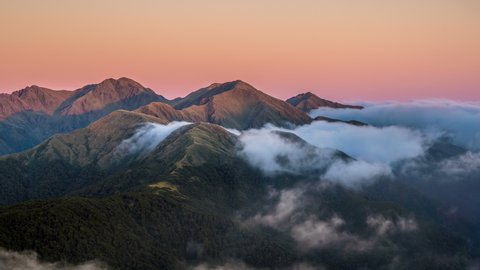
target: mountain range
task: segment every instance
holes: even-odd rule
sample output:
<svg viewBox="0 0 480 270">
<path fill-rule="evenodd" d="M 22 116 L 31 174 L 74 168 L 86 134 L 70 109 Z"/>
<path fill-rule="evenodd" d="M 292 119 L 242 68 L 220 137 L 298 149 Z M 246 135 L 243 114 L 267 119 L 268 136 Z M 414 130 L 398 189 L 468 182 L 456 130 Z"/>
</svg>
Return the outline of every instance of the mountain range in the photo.
<svg viewBox="0 0 480 270">
<path fill-rule="evenodd" d="M 286 125 L 287 122 L 297 124 L 307 123 L 311 121 L 309 116 L 288 103 L 270 96 L 241 81 L 236 81 L 220 84 L 216 83 L 191 93 L 183 98 L 178 98 L 170 101 L 155 92 L 128 78 L 107 79 L 97 84 L 88 85 L 73 91 L 53 90 L 36 86 L 31 86 L 9 94 L 0 94 L 0 155 L 17 152 L 27 149 L 39 143 L 54 134 L 69 132 L 76 129 L 85 127 L 92 122 L 118 109 L 133 110 L 163 118 L 167 121 L 183 120 L 193 122 L 204 121 L 242 130 L 247 128 L 260 127 L 267 123 Z M 337 103 L 315 103 L 319 98 L 311 94 L 302 99 L 310 104 L 310 108 L 317 108 L 321 106 L 342 106 Z"/>
<path fill-rule="evenodd" d="M 241 81 L 210 85 L 181 98 L 168 100 L 129 78 L 107 80 L 72 91 L 56 91 L 34 86 L 0 97 L 1 118 L 0 155 L 0 246 L 10 252 L 35 251 L 42 262 L 78 264 L 98 260 L 113 269 L 455 269 L 464 269 L 474 264 L 480 253 L 479 217 L 454 215 L 445 210 L 451 201 L 443 200 L 439 190 L 424 191 L 429 182 L 413 178 L 408 170 L 402 170 L 397 180 L 383 175 L 370 185 L 354 188 L 326 179 L 330 168 L 346 174 L 339 165 L 366 166 L 344 151 L 313 146 L 292 131 L 293 127 L 321 123 L 368 129 L 370 124 L 322 117 L 313 118 L 306 112 L 321 107 L 362 110 L 359 106 L 346 105 L 322 99 L 311 93 L 302 94 L 285 101 L 270 96 Z M 469 151 L 446 140 L 428 146 L 426 157 L 418 161 L 426 171 L 444 160 L 463 155 Z M 280 128 L 272 132 L 252 150 L 259 158 L 274 150 L 275 155 L 269 164 L 263 159 L 247 159 L 245 136 L 258 134 L 266 124 Z M 296 155 L 276 150 L 290 146 Z M 7 259 L 0 248 L 0 264 Z M 271 171 L 265 172 L 258 165 L 267 165 Z M 450 182 L 445 188 L 460 187 Z M 277 140 L 283 144 L 269 144 Z"/>
</svg>

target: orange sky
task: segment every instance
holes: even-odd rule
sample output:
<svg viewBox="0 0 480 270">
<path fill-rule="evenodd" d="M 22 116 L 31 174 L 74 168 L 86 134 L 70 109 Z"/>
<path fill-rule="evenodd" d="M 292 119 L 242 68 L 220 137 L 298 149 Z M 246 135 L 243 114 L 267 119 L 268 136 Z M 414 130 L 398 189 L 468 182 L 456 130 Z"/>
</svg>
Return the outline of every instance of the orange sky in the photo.
<svg viewBox="0 0 480 270">
<path fill-rule="evenodd" d="M 480 1 L 476 0 L 277 0 L 247 0 L 239 1 L 215 0 L 133 0 L 0 0 L 0 92 L 10 92 L 34 84 L 56 89 L 73 89 L 111 77 L 130 77 L 170 98 L 183 95 L 211 83 L 241 79 L 277 97 L 285 98 L 301 91 L 312 91 L 323 97 L 340 100 L 359 99 L 379 100 L 386 99 L 446 98 L 469 100 L 480 100 Z"/>
</svg>

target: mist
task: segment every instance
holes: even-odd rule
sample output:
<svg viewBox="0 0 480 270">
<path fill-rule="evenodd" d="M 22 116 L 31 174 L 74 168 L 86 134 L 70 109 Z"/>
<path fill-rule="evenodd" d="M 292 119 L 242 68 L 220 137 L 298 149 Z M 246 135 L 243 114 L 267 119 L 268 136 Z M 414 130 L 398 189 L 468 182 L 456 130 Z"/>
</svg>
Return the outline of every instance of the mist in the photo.
<svg viewBox="0 0 480 270">
<path fill-rule="evenodd" d="M 173 121 L 165 125 L 154 123 L 147 123 L 142 126 L 136 130 L 135 134 L 131 137 L 122 141 L 120 145 L 116 149 L 118 153 L 125 154 L 130 154 L 147 153 L 154 149 L 158 144 L 174 131 L 179 128 L 186 125 L 190 124 L 192 123 L 180 121 L 182 122 Z"/>
<path fill-rule="evenodd" d="M 260 129 L 253 129 L 241 132 L 238 138 L 241 146 L 238 154 L 253 166 L 262 170 L 265 174 L 270 176 L 285 172 L 302 174 L 315 172 L 318 177 L 352 187 L 357 187 L 371 183 L 380 177 L 392 177 L 392 166 L 401 161 L 421 157 L 436 138 L 431 135 L 427 135 L 409 128 L 401 127 L 386 127 L 358 126 L 342 123 L 332 123 L 321 121 L 315 121 L 310 124 L 296 127 L 292 129 L 281 128 L 271 125 L 267 125 Z M 345 159 L 345 154 L 351 157 Z"/>
<path fill-rule="evenodd" d="M 389 126 L 398 126 L 407 127 L 423 131 L 429 133 L 439 133 L 450 137 L 455 144 L 459 145 L 472 150 L 480 150 L 480 104 L 476 103 L 459 102 L 448 100 L 418 100 L 420 101 L 404 102 L 374 103 L 366 104 L 365 108 L 361 110 L 320 108 L 310 112 L 311 117 L 324 116 L 344 120 L 355 120 L 376 126 L 382 127 Z"/>
<path fill-rule="evenodd" d="M 0 248 L 0 269 L 17 270 L 105 270 L 110 269 L 102 263 L 94 261 L 88 262 L 78 265 L 71 265 L 64 262 L 56 262 L 52 263 L 40 261 L 37 253 L 29 251 L 19 252 L 10 251 Z"/>
</svg>

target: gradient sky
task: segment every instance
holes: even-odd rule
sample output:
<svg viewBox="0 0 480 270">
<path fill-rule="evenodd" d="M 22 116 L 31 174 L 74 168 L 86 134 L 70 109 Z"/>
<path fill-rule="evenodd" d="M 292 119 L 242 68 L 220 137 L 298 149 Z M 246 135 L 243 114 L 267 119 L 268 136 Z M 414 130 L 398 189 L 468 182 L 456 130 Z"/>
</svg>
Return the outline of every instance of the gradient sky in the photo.
<svg viewBox="0 0 480 270">
<path fill-rule="evenodd" d="M 285 98 L 302 91 L 312 91 L 323 97 L 338 100 L 365 100 L 437 98 L 480 100 L 480 0 L 331 0 L 247 0 L 239 1 L 215 0 L 139 0 L 135 1 L 117 0 L 0 0 L 0 92 L 10 92 L 34 84 L 56 89 L 73 89 L 111 77 L 129 77 L 169 98 L 180 96 L 211 83 L 241 79 L 277 97 Z"/>
</svg>

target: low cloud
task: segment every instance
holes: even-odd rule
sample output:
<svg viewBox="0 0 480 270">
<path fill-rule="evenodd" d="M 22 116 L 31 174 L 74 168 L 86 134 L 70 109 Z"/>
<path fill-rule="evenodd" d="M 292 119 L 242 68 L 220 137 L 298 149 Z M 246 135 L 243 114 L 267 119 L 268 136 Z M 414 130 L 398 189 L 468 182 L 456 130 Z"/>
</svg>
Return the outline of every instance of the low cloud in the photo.
<svg viewBox="0 0 480 270">
<path fill-rule="evenodd" d="M 271 175 L 284 172 L 297 173 L 306 172 L 315 169 L 324 169 L 330 164 L 335 151 L 329 149 L 319 149 L 307 144 L 299 138 L 290 138 L 271 127 L 271 128 L 249 130 L 244 132 L 239 136 L 242 146 L 239 154 L 247 160 L 250 164 L 263 170 L 266 174 Z"/>
<path fill-rule="evenodd" d="M 449 176 L 458 177 L 462 177 L 473 174 L 473 173 L 480 172 L 480 153 L 467 152 L 466 154 L 459 156 L 443 160 L 439 165 L 439 171 L 444 174 Z"/>
<path fill-rule="evenodd" d="M 354 158 L 370 162 L 393 163 L 400 160 L 413 158 L 424 154 L 425 147 L 428 145 L 431 139 L 416 131 L 408 128 L 398 127 L 386 127 L 358 126 L 341 123 L 330 123 L 323 121 L 316 121 L 311 124 L 298 127 L 291 131 L 309 143 L 318 147 L 324 147 L 337 149 L 346 153 Z"/>
<path fill-rule="evenodd" d="M 400 161 L 416 158 L 424 155 L 425 151 L 432 139 L 408 128 L 398 127 L 386 127 L 380 128 L 369 126 L 357 126 L 340 123 L 332 123 L 317 121 L 307 125 L 300 126 L 290 130 L 268 125 L 261 129 L 254 129 L 242 132 L 239 137 L 241 144 L 239 154 L 253 166 L 259 168 L 268 175 L 285 172 L 301 174 L 316 173 L 319 177 L 348 186 L 355 187 L 370 183 L 379 177 L 391 176 L 392 172 L 391 166 Z M 355 159 L 346 159 L 342 151 Z"/>
<path fill-rule="evenodd" d="M 348 221 L 335 213 L 329 213 L 326 218 L 324 212 L 321 219 L 318 210 L 318 205 L 311 209 L 310 200 L 311 196 L 321 196 L 316 192 L 322 192 L 330 185 L 308 185 L 280 191 L 272 191 L 268 197 L 268 201 L 276 201 L 274 205 L 268 206 L 268 211 L 263 211 L 246 220 L 244 224 L 248 226 L 263 226 L 272 228 L 279 231 L 287 233 L 295 242 L 300 250 L 305 252 L 314 249 L 325 249 L 338 248 L 349 251 L 364 252 L 370 250 L 375 247 L 378 241 L 393 234 L 414 232 L 418 229 L 418 224 L 413 216 L 406 217 L 400 216 L 393 218 L 388 218 L 380 214 L 365 216 L 365 226 L 373 231 L 373 234 L 355 234 L 347 230 Z"/>
<path fill-rule="evenodd" d="M 370 184 L 379 177 L 388 177 L 392 175 L 391 169 L 388 165 L 380 163 L 369 163 L 361 160 L 355 161 L 351 161 L 347 162 L 339 160 L 335 162 L 329 167 L 327 172 L 321 177 L 330 181 L 340 183 L 347 186 L 358 187 L 365 185 Z"/>
<path fill-rule="evenodd" d="M 387 218 L 382 215 L 373 215 L 367 217 L 367 222 L 366 220 L 367 225 L 375 230 L 378 236 L 385 236 L 386 234 L 398 232 L 408 232 L 417 230 L 418 226 L 416 220 L 412 217 L 404 218 L 406 217 L 399 217 L 395 220 Z"/>
<path fill-rule="evenodd" d="M 345 221 L 337 216 L 334 216 L 327 220 L 320 220 L 313 216 L 294 226 L 291 230 L 291 236 L 302 250 L 307 250 L 317 248 L 322 248 L 338 246 L 340 244 L 348 245 L 350 246 L 354 245 L 356 249 L 364 249 L 370 246 L 367 242 L 362 240 L 357 237 L 342 230 L 342 228 L 345 224 Z"/>
<path fill-rule="evenodd" d="M 302 206 L 302 202 L 304 190 L 299 188 L 294 189 L 290 189 L 284 190 L 280 192 L 272 192 L 269 196 L 270 201 L 276 197 L 277 197 L 278 201 L 274 208 L 269 210 L 267 213 L 260 213 L 251 218 L 246 223 L 250 225 L 255 224 L 259 224 L 270 227 L 275 228 L 285 227 L 288 226 L 294 222 L 294 216 L 298 209 Z"/>
<path fill-rule="evenodd" d="M 343 120 L 358 120 L 373 125 L 382 127 L 387 126 L 400 126 L 412 128 L 434 134 L 442 133 L 447 135 L 452 138 L 454 143 L 472 150 L 480 150 L 480 114 L 480 104 L 474 103 L 459 102 L 447 100 L 419 100 L 421 101 L 403 102 L 395 102 L 375 104 L 368 104 L 363 110 L 341 109 L 331 109 L 323 108 L 311 111 L 311 116 L 325 116 Z"/>
<path fill-rule="evenodd" d="M 230 261 L 223 264 L 218 264 L 202 263 L 189 269 L 194 270 L 252 270 L 252 269 L 256 270 L 267 269 L 265 268 L 256 268 L 246 264 L 246 263 L 239 261 Z M 298 263 L 286 268 L 280 268 L 280 270 L 321 270 L 325 268 L 318 266 L 314 266 L 310 264 L 306 263 Z"/>
<path fill-rule="evenodd" d="M 192 124 L 188 122 L 172 122 L 165 125 L 154 123 L 147 123 L 141 127 L 137 129 L 135 134 L 131 137 L 122 141 L 116 150 L 118 155 L 124 155 L 133 154 L 144 153 L 148 152 L 152 150 L 162 141 L 175 130 L 183 126 L 190 124 Z"/>
<path fill-rule="evenodd" d="M 93 261 L 84 263 L 79 265 L 72 265 L 62 262 L 57 262 L 53 263 L 45 262 L 40 261 L 37 253 L 33 252 L 18 252 L 10 251 L 0 248 L 0 269 L 17 270 L 106 270 L 110 268 L 101 263 Z"/>
<path fill-rule="evenodd" d="M 215 265 L 216 264 L 203 263 L 191 268 L 191 270 L 246 270 L 253 269 L 242 262 L 233 261 L 231 262 L 226 262 L 225 264 Z"/>
</svg>

